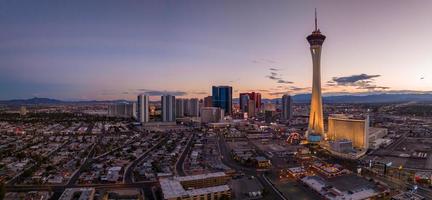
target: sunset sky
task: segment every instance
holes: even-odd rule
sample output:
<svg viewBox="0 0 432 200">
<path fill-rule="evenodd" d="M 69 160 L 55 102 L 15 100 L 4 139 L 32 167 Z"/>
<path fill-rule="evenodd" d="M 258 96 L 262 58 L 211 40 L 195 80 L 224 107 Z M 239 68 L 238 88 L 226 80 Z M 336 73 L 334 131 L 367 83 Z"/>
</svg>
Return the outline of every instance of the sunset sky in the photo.
<svg viewBox="0 0 432 200">
<path fill-rule="evenodd" d="M 135 99 L 136 94 L 146 92 L 153 95 L 168 93 L 186 97 L 201 97 L 210 95 L 211 85 L 232 85 L 236 96 L 239 92 L 259 91 L 267 98 L 278 98 L 284 93 L 296 94 L 309 92 L 311 86 L 312 66 L 308 43 L 305 38 L 313 31 L 314 7 L 318 10 L 318 26 L 327 38 L 323 45 L 322 62 L 322 80 L 323 92 L 328 94 L 394 92 L 432 92 L 432 0 L 363 0 L 359 1 L 335 0 L 289 0 L 185 1 L 142 1 L 114 0 L 88 1 L 0 0 L 0 99 L 45 97 L 69 100 Z"/>
</svg>

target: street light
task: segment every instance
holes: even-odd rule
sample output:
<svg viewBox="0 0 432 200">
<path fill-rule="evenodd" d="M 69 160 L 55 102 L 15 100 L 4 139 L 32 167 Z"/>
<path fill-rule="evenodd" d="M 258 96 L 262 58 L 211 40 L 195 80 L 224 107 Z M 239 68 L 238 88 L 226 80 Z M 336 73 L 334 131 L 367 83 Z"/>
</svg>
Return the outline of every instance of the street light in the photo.
<svg viewBox="0 0 432 200">
<path fill-rule="evenodd" d="M 400 180 L 401 172 L 403 170 L 403 166 L 401 164 L 398 169 L 399 169 L 399 178 Z"/>
</svg>

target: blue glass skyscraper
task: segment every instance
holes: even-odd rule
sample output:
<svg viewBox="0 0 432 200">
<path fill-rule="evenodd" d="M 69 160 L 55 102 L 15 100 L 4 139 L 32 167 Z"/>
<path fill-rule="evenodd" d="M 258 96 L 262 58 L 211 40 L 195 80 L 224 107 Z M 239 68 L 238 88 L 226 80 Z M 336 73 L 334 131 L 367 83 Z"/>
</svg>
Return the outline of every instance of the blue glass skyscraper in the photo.
<svg viewBox="0 0 432 200">
<path fill-rule="evenodd" d="M 212 89 L 212 101 L 213 107 L 218 107 L 222 109 L 224 109 L 225 113 L 228 115 L 232 114 L 232 87 L 230 86 L 213 86 Z"/>
</svg>

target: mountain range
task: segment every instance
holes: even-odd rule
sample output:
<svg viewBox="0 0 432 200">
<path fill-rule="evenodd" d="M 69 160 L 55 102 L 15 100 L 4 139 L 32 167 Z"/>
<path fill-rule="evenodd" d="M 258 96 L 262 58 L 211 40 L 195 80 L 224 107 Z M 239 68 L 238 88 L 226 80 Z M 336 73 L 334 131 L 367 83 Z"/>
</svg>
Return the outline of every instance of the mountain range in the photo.
<svg viewBox="0 0 432 200">
<path fill-rule="evenodd" d="M 78 101 L 67 101 L 55 99 L 47 98 L 43 98 L 33 97 L 35 98 L 25 99 L 1 100 L 0 105 L 51 105 L 72 104 L 88 104 L 109 103 L 113 103 L 128 102 L 130 101 L 124 100 L 104 100 L 100 101 L 96 100 Z"/>
<path fill-rule="evenodd" d="M 324 96 L 322 101 L 325 103 L 398 103 L 415 101 L 418 102 L 432 102 L 432 94 L 372 94 L 368 95 L 346 95 Z M 91 104 L 106 103 L 110 103 L 131 102 L 127 100 L 105 100 L 100 101 L 96 100 L 80 101 L 65 101 L 56 99 L 44 98 L 39 98 L 35 97 L 30 99 L 22 99 L 4 100 L 0 101 L 0 104 L 5 105 L 48 105 L 71 104 Z M 293 96 L 294 103 L 310 103 L 311 94 L 299 94 Z M 280 98 L 275 98 L 273 99 L 263 99 L 262 102 L 267 103 L 271 102 L 274 103 L 282 101 Z M 238 98 L 234 98 L 233 100 L 234 104 L 238 102 Z"/>
</svg>

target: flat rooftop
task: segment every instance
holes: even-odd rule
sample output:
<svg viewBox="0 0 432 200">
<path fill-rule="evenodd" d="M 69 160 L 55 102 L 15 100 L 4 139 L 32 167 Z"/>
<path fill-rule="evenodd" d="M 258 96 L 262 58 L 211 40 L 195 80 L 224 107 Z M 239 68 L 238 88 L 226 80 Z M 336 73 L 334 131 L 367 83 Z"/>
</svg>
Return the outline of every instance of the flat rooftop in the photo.
<svg viewBox="0 0 432 200">
<path fill-rule="evenodd" d="M 211 187 L 203 188 L 196 189 L 186 190 L 184 188 L 178 180 L 174 180 L 170 178 L 165 178 L 167 179 L 160 179 L 160 183 L 163 195 L 165 199 L 181 197 L 188 196 L 196 196 L 201 195 L 226 191 L 230 190 L 230 187 L 227 185 L 223 185 Z"/>
<path fill-rule="evenodd" d="M 196 175 L 186 176 L 177 176 L 173 177 L 173 179 L 181 182 L 184 181 L 200 180 L 203 179 L 219 177 L 223 177 L 227 175 L 223 172 L 216 172 L 214 173 L 200 174 Z"/>
<path fill-rule="evenodd" d="M 370 182 L 367 180 L 356 175 L 350 174 L 346 175 L 338 176 L 335 177 L 329 178 L 326 179 L 327 183 L 328 183 L 334 187 L 335 187 L 342 191 L 353 191 L 365 188 L 373 188 L 375 187 L 374 183 Z"/>
<path fill-rule="evenodd" d="M 378 189 L 374 184 L 362 178 L 352 174 L 351 174 L 330 178 L 324 178 L 317 176 L 308 176 L 301 179 L 303 183 L 304 183 L 317 192 L 324 196 L 328 199 L 335 200 L 341 200 L 345 199 L 356 200 L 367 199 L 377 195 L 380 193 Z"/>
</svg>

